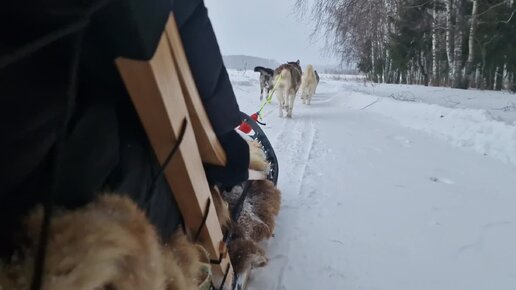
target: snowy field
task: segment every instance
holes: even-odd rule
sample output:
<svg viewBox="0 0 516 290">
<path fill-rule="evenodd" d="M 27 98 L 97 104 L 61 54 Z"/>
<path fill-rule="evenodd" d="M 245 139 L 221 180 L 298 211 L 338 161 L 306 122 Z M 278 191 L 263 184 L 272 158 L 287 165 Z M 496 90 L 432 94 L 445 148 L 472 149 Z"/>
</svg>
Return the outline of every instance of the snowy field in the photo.
<svg viewBox="0 0 516 290">
<path fill-rule="evenodd" d="M 293 119 L 279 119 L 276 100 L 265 108 L 265 130 L 275 149 L 280 163 L 279 187 L 282 191 L 282 205 L 275 236 L 265 244 L 270 259 L 268 267 L 252 272 L 250 290 L 282 289 L 408 290 L 516 290 L 516 95 L 502 92 L 468 91 L 428 87 L 392 85 L 375 85 L 347 77 L 324 75 L 310 108 L 296 99 Z M 260 105 L 258 74 L 251 71 L 229 71 L 242 111 L 252 114 Z"/>
</svg>

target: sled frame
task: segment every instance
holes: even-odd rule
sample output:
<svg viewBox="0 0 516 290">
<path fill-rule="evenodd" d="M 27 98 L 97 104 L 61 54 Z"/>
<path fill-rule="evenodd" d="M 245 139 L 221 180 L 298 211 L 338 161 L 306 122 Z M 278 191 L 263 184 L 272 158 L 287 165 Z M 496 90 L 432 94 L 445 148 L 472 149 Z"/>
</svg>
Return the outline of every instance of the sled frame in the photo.
<svg viewBox="0 0 516 290">
<path fill-rule="evenodd" d="M 211 259 L 221 261 L 212 265 L 213 275 L 213 283 L 217 287 L 223 283 L 223 289 L 246 289 L 249 273 L 245 273 L 236 279 L 229 257 L 219 221 L 211 198 L 211 192 L 202 163 L 224 166 L 227 162 L 225 153 L 214 132 L 203 105 L 190 69 L 177 26 L 173 15 L 171 13 L 154 56 L 148 62 L 123 58 L 116 59 L 116 64 L 152 146 L 158 159 L 162 165 L 177 141 L 183 120 L 188 120 L 186 132 L 177 152 L 165 170 L 165 177 L 171 189 L 185 222 L 187 233 L 191 236 L 199 229 L 207 210 L 206 222 L 200 233 L 200 242 L 208 251 Z M 249 170 L 249 180 L 258 180 L 269 179 L 277 183 L 277 159 L 273 167 L 275 174 L 274 180 L 260 171 Z M 257 124 L 252 123 L 256 134 L 250 137 L 266 136 Z M 269 142 L 269 149 L 274 153 Z M 249 116 L 242 114 L 243 119 Z"/>
<path fill-rule="evenodd" d="M 191 237 L 202 226 L 199 241 L 207 250 L 211 259 L 217 260 L 221 258 L 220 263 L 212 264 L 213 282 L 217 288 L 224 281 L 223 289 L 231 289 L 234 275 L 218 218 L 213 204 L 209 185 L 204 171 L 203 162 L 224 166 L 226 162 L 226 156 L 214 132 L 206 114 L 189 68 L 175 20 L 171 13 L 154 56 L 148 61 L 143 61 L 124 58 L 117 58 L 116 64 L 159 162 L 163 164 L 169 153 L 176 143 L 183 120 L 187 120 L 186 132 L 177 152 L 166 168 L 164 174 L 180 210 L 188 233 Z M 206 223 L 202 225 L 208 203 Z"/>
</svg>

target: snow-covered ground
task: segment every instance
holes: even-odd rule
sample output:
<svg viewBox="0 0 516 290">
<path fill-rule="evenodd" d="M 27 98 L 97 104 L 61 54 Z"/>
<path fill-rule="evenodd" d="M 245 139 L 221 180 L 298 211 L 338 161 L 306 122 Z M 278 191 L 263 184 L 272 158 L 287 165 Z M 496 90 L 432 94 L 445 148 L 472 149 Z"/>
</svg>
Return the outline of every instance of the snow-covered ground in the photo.
<svg viewBox="0 0 516 290">
<path fill-rule="evenodd" d="M 348 82 L 342 86 L 347 90 L 355 92 L 361 92 L 366 94 L 375 95 L 392 98 L 398 100 L 412 102 L 421 102 L 429 104 L 434 104 L 445 107 L 457 109 L 475 109 L 480 110 L 489 118 L 511 124 L 516 125 L 516 97 L 513 93 L 507 92 L 484 91 L 478 90 L 455 90 L 447 88 L 409 85 L 378 84 L 359 82 Z M 344 79 L 350 79 L 350 76 Z"/>
<path fill-rule="evenodd" d="M 295 289 L 459 290 L 516 289 L 516 112 L 513 107 L 516 102 L 516 95 L 508 93 L 397 85 L 376 85 L 324 74 L 311 107 L 305 106 L 297 98 L 293 119 L 279 119 L 276 101 L 265 108 L 265 130 L 275 149 L 280 163 L 279 187 L 282 191 L 282 205 L 275 236 L 265 244 L 270 260 L 268 267 L 253 271 L 250 289 Z M 253 72 L 229 71 L 242 110 L 248 113 L 256 111 L 260 104 L 258 74 Z"/>
</svg>

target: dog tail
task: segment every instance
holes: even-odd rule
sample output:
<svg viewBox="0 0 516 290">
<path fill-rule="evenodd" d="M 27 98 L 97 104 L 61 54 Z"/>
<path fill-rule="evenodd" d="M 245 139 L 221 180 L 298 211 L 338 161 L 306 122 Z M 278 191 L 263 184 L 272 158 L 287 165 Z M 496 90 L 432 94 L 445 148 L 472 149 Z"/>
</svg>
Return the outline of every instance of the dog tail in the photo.
<svg viewBox="0 0 516 290">
<path fill-rule="evenodd" d="M 259 73 L 264 72 L 268 70 L 264 67 L 260 66 L 256 66 L 254 69 L 254 72 L 261 72 Z"/>
<path fill-rule="evenodd" d="M 291 72 L 287 69 L 283 69 L 280 74 L 281 78 L 284 80 L 290 80 L 291 78 Z"/>
<path fill-rule="evenodd" d="M 271 77 L 274 73 L 274 70 L 272 69 L 260 66 L 258 66 L 254 68 L 255 73 L 256 72 L 260 72 L 260 74 L 271 75 Z"/>
<path fill-rule="evenodd" d="M 292 74 L 290 70 L 288 69 L 282 69 L 279 75 L 279 79 L 275 79 L 276 83 L 277 81 L 279 87 L 290 88 L 292 84 Z"/>
<path fill-rule="evenodd" d="M 306 70 L 303 76 L 307 79 L 313 80 L 317 80 L 317 74 L 316 74 L 314 69 L 312 65 L 310 64 L 308 64 L 306 68 Z"/>
<path fill-rule="evenodd" d="M 310 64 L 308 64 L 306 68 L 306 72 L 307 74 L 314 73 L 314 69 L 312 65 Z"/>
</svg>

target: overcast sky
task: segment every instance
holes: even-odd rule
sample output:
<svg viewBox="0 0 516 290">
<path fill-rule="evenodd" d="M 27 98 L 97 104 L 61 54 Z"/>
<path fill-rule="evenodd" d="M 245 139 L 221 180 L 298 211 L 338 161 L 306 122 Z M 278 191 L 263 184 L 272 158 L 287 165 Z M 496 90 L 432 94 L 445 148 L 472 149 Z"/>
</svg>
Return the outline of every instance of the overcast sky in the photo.
<svg viewBox="0 0 516 290">
<path fill-rule="evenodd" d="M 313 29 L 313 24 L 309 18 L 301 19 L 293 13 L 293 0 L 205 0 L 205 4 L 208 10 L 223 55 L 248 55 L 273 59 L 282 62 L 300 59 L 302 63 L 323 64 L 337 64 L 335 60 L 322 54 L 324 43 L 323 39 L 316 40 L 309 37 Z"/>
</svg>

